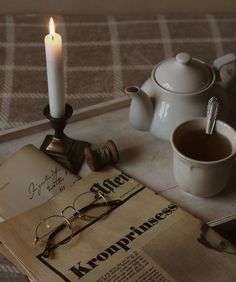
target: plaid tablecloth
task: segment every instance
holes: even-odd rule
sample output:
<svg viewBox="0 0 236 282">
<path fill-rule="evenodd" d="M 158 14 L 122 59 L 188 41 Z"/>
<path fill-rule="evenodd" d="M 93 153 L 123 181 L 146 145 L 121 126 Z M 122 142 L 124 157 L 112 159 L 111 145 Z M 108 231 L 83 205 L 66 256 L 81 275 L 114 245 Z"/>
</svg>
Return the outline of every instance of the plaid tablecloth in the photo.
<svg viewBox="0 0 236 282">
<path fill-rule="evenodd" d="M 28 277 L 27 277 L 21 273 L 20 273 L 18 269 L 6 259 L 4 257 L 0 256 L 0 281 L 3 282 L 29 282 L 29 281 Z"/>
<path fill-rule="evenodd" d="M 123 97 L 123 88 L 131 84 L 141 85 L 149 76 L 154 65 L 165 58 L 175 55 L 181 51 L 185 51 L 211 64 L 216 57 L 229 52 L 234 52 L 236 45 L 236 16 L 230 15 L 158 15 L 156 16 L 141 16 L 137 17 L 119 16 L 101 16 L 97 17 L 79 16 L 55 16 L 56 30 L 62 35 L 64 51 L 65 84 L 67 101 L 73 106 L 75 114 L 83 108 Z M 48 32 L 48 26 L 49 16 L 22 15 L 24 16 L 0 16 L 0 133 L 11 128 L 19 128 L 44 119 L 42 112 L 44 107 L 48 102 L 46 69 L 45 64 L 44 37 Z"/>
</svg>

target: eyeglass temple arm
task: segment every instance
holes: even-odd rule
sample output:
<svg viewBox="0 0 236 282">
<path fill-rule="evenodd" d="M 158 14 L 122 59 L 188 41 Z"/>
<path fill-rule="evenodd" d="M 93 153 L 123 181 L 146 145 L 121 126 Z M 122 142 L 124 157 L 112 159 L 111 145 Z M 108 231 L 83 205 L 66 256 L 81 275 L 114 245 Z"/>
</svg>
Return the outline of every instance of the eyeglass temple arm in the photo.
<svg viewBox="0 0 236 282">
<path fill-rule="evenodd" d="M 52 249 L 52 247 L 56 246 L 56 244 L 50 244 L 50 242 L 53 238 L 58 233 L 66 227 L 68 225 L 65 223 L 63 223 L 59 225 L 49 236 L 46 243 L 46 246 L 43 252 L 43 256 L 47 258 L 48 257 L 50 256 L 50 253 Z"/>
<path fill-rule="evenodd" d="M 82 213 L 87 211 L 93 208 L 104 206 L 108 205 L 110 207 L 115 206 L 115 207 L 120 205 L 123 202 L 120 200 L 112 200 L 110 201 L 97 203 L 93 203 L 89 205 L 84 207 L 78 211 L 78 212 Z"/>
</svg>

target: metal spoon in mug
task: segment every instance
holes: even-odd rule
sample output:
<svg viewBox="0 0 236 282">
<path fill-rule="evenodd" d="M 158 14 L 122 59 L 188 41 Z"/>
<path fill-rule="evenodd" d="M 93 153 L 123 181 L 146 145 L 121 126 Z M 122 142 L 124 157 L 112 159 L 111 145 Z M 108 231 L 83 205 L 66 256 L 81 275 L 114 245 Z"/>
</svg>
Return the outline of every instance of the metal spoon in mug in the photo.
<svg viewBox="0 0 236 282">
<path fill-rule="evenodd" d="M 216 97 L 214 95 L 213 97 L 209 99 L 207 107 L 207 120 L 206 129 L 205 133 L 209 135 L 211 135 L 213 131 L 215 124 L 218 113 L 219 107 L 219 103 Z"/>
</svg>

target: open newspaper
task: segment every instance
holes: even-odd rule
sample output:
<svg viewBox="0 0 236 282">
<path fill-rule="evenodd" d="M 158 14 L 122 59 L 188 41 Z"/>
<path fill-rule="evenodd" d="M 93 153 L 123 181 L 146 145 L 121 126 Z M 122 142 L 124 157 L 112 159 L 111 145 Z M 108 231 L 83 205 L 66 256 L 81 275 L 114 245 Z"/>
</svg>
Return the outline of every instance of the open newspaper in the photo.
<svg viewBox="0 0 236 282">
<path fill-rule="evenodd" d="M 202 233 L 202 225 L 200 221 L 191 215 L 133 179 L 125 173 L 113 168 L 108 168 L 99 172 L 93 172 L 88 176 L 74 183 L 70 188 L 52 197 L 46 202 L 7 220 L 0 224 L 0 239 L 9 254 L 25 271 L 30 276 L 37 281 L 97 281 L 101 282 L 112 281 L 120 282 L 127 281 L 145 282 L 150 281 L 236 281 L 236 262 L 235 249 L 219 235 L 212 230 Z M 53 215 L 59 215 L 65 207 L 70 207 L 78 195 L 88 192 L 103 194 L 107 202 L 118 202 L 105 216 L 94 218 L 77 218 L 73 223 L 73 233 L 68 240 L 63 228 L 56 229 L 61 231 L 61 239 L 62 244 L 54 245 L 49 255 L 45 255 L 45 247 L 33 243 L 36 236 L 35 231 L 39 223 L 44 219 Z M 222 246 L 223 241 L 226 252 L 222 252 L 218 246 Z"/>
</svg>

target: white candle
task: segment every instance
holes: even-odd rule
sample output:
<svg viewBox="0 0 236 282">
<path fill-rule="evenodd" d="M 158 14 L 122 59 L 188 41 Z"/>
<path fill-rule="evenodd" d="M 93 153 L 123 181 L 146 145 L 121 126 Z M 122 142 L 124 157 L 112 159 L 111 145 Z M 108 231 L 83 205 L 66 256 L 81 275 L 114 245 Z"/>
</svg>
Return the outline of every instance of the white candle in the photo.
<svg viewBox="0 0 236 282">
<path fill-rule="evenodd" d="M 63 69 L 62 46 L 62 40 L 59 34 L 55 33 L 55 29 L 53 20 L 51 17 L 49 25 L 50 34 L 45 36 L 45 47 L 46 57 L 47 75 L 48 87 L 49 99 L 49 103 L 50 113 L 52 117 L 57 118 L 63 117 L 65 113 L 65 103 L 64 84 Z"/>
</svg>

